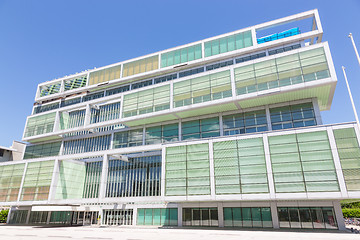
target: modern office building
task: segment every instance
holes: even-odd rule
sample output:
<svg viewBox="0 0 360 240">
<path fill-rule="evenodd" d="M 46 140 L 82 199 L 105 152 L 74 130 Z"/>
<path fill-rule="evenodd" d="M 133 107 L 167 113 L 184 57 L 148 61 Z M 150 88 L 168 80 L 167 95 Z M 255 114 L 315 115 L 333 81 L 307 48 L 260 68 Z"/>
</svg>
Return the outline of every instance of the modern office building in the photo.
<svg viewBox="0 0 360 240">
<path fill-rule="evenodd" d="M 148 55 L 39 84 L 32 113 L 27 119 L 22 141 L 28 142 L 22 162 L 0 163 L 0 205 L 11 206 L 9 224 L 95 224 L 99 220 L 105 225 L 205 226 L 228 227 L 345 229 L 340 204 L 341 199 L 360 198 L 360 132 L 355 123 L 323 125 L 320 112 L 330 109 L 337 79 L 328 43 L 322 41 L 323 32 L 317 9 L 294 15 Z"/>
</svg>

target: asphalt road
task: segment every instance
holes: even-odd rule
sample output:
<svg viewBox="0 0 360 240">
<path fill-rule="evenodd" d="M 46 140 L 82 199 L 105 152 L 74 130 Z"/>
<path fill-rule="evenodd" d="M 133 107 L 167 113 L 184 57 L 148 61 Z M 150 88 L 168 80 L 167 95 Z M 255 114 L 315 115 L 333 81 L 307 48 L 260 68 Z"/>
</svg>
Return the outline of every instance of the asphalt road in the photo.
<svg viewBox="0 0 360 240">
<path fill-rule="evenodd" d="M 263 240 L 317 240 L 348 240 L 360 239 L 360 234 L 332 231 L 312 231 L 308 232 L 302 231 L 276 230 L 239 230 L 213 229 L 156 228 L 124 227 L 126 226 L 116 227 L 60 227 L 18 226 L 0 225 L 0 240 L 23 240 L 39 240 L 46 239 L 50 240 L 77 239 L 84 239 L 89 240 L 93 239 L 106 240 L 116 239 L 125 240 L 172 240 L 183 239 L 206 240 L 220 239 L 229 240 Z"/>
</svg>

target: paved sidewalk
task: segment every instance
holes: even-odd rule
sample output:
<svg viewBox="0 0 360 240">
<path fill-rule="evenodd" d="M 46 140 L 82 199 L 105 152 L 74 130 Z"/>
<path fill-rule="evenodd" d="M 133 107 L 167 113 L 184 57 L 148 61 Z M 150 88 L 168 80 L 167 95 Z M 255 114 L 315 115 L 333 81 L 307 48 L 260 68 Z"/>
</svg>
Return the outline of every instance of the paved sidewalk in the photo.
<svg viewBox="0 0 360 240">
<path fill-rule="evenodd" d="M 62 239 L 90 239 L 109 240 L 113 239 L 128 240 L 171 240 L 184 239 L 207 240 L 219 239 L 234 240 L 263 240 L 302 240 L 306 239 L 313 240 L 348 240 L 360 239 L 360 234 L 349 233 L 334 231 L 310 231 L 268 230 L 238 230 L 216 229 L 208 229 L 160 228 L 119 227 L 51 227 L 29 226 L 15 226 L 1 225 L 0 230 L 1 240 L 36 240 L 49 239 L 53 240 Z"/>
</svg>

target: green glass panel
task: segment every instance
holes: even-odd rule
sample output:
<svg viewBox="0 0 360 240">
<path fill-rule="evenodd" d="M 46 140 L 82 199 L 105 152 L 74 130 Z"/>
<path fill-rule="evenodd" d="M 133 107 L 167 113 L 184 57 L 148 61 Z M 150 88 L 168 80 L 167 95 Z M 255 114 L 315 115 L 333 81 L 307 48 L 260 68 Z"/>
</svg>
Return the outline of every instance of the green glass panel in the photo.
<svg viewBox="0 0 360 240">
<path fill-rule="evenodd" d="M 137 210 L 138 215 L 137 218 L 137 225 L 143 225 L 145 224 L 144 220 L 145 216 L 145 209 L 141 208 L 140 208 L 138 209 Z"/>
<path fill-rule="evenodd" d="M 157 208 L 153 209 L 153 225 L 161 225 L 161 210 Z"/>
<path fill-rule="evenodd" d="M 152 225 L 153 223 L 153 209 L 149 208 L 150 209 L 145 209 L 145 225 Z"/>
<path fill-rule="evenodd" d="M 229 226 L 233 226 L 232 208 L 223 208 L 224 214 L 224 225 L 225 227 Z"/>
<path fill-rule="evenodd" d="M 161 221 L 160 225 L 169 225 L 169 213 L 168 209 L 161 209 Z"/>
</svg>

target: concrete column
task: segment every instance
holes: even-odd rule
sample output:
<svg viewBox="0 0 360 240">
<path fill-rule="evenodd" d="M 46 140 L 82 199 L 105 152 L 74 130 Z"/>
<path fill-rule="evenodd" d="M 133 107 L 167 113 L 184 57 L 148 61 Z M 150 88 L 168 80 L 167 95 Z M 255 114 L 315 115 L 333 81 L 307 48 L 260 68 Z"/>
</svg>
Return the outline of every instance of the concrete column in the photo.
<svg viewBox="0 0 360 240">
<path fill-rule="evenodd" d="M 220 132 L 220 136 L 224 136 L 223 121 L 223 117 L 221 112 L 219 115 L 219 124 Z"/>
<path fill-rule="evenodd" d="M 272 131 L 271 117 L 269 107 L 267 104 L 265 109 L 266 113 L 267 125 L 268 131 Z"/>
<path fill-rule="evenodd" d="M 271 213 L 273 226 L 274 229 L 278 229 L 280 228 L 279 223 L 277 208 L 277 203 L 272 201 L 273 202 L 270 202 Z"/>
<path fill-rule="evenodd" d="M 267 173 L 268 185 L 269 187 L 270 199 L 275 199 L 275 192 L 273 176 L 271 162 L 269 146 L 268 141 L 268 136 L 264 134 L 263 136 L 263 140 L 265 156 L 266 165 Z"/>
<path fill-rule="evenodd" d="M 223 204 L 224 203 L 220 202 L 218 204 L 218 226 L 220 227 L 224 227 L 224 217 L 223 208 Z"/>
<path fill-rule="evenodd" d="M 334 163 L 338 181 L 342 197 L 347 198 L 348 196 L 347 190 L 343 173 L 339 156 L 337 149 L 337 148 L 333 131 L 330 127 L 328 129 L 327 127 L 327 132 L 331 149 Z"/>
<path fill-rule="evenodd" d="M 137 225 L 137 207 L 134 207 L 133 210 L 133 216 L 132 225 L 135 226 Z"/>
<path fill-rule="evenodd" d="M 6 222 L 6 224 L 9 224 L 10 220 L 11 213 L 12 213 L 13 208 L 12 206 L 9 210 Z"/>
<path fill-rule="evenodd" d="M 49 211 L 48 214 L 46 223 L 47 225 L 50 224 L 51 217 L 51 213 L 53 212 Z"/>
<path fill-rule="evenodd" d="M 162 150 L 162 157 L 161 174 L 161 180 L 160 178 L 161 183 L 160 188 L 161 192 L 161 196 L 164 197 L 165 197 L 165 177 L 166 171 L 165 167 L 166 161 L 166 149 L 163 145 Z"/>
<path fill-rule="evenodd" d="M 236 86 L 235 82 L 234 69 L 232 68 L 230 68 L 230 75 L 231 83 L 232 93 L 232 97 L 235 98 L 236 96 Z"/>
<path fill-rule="evenodd" d="M 31 207 L 28 211 L 27 218 L 26 219 L 26 223 L 24 224 L 29 224 L 30 215 L 31 211 Z"/>
<path fill-rule="evenodd" d="M 51 183 L 49 191 L 48 202 L 49 202 L 54 199 L 55 199 L 56 190 L 59 176 L 59 160 L 57 159 L 54 160 L 54 165 L 52 177 Z"/>
<path fill-rule="evenodd" d="M 344 220 L 340 203 L 340 200 L 336 200 L 338 201 L 333 201 L 334 208 L 336 220 L 337 221 L 338 229 L 341 231 L 345 231 L 346 229 L 345 223 Z"/>
<path fill-rule="evenodd" d="M 100 184 L 99 195 L 99 199 L 101 199 L 105 198 L 106 192 L 107 173 L 108 171 L 108 155 L 104 153 L 103 158 L 102 171 L 101 175 Z"/>
<path fill-rule="evenodd" d="M 181 205 L 179 203 L 178 205 L 178 227 L 182 227 L 182 221 L 183 215 L 182 217 L 183 211 L 183 209 Z"/>
<path fill-rule="evenodd" d="M 170 82 L 170 109 L 173 109 L 174 102 L 173 100 L 174 98 L 173 99 L 174 96 L 173 91 L 174 93 L 173 88 L 173 82 Z"/>
<path fill-rule="evenodd" d="M 212 199 L 215 200 L 215 196 L 216 194 L 215 190 L 214 167 L 213 149 L 213 142 L 211 141 L 209 141 L 209 161 L 210 167 L 209 165 L 210 171 L 210 194 Z"/>
<path fill-rule="evenodd" d="M 90 124 L 91 116 L 91 108 L 89 104 L 87 104 L 86 107 L 85 117 L 84 122 L 84 126 L 88 126 Z"/>
<path fill-rule="evenodd" d="M 318 102 L 316 98 L 313 98 L 312 100 L 314 111 L 316 121 L 317 125 L 323 125 L 322 119 L 321 116 L 319 107 Z"/>
</svg>

